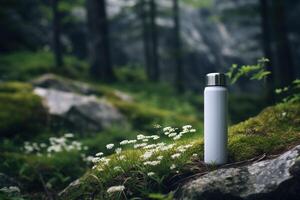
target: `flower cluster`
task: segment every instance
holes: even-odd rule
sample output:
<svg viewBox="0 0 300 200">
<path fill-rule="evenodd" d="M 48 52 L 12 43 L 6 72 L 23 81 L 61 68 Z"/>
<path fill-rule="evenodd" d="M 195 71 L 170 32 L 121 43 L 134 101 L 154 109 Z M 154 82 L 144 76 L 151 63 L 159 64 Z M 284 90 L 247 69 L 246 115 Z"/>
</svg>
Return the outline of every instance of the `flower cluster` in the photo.
<svg viewBox="0 0 300 200">
<path fill-rule="evenodd" d="M 29 154 L 31 153 L 35 153 L 40 156 L 42 153 L 46 152 L 49 157 L 53 153 L 55 153 L 65 151 L 69 152 L 70 151 L 75 150 L 79 151 L 88 149 L 88 147 L 81 145 L 83 144 L 77 141 L 71 140 L 74 136 L 72 133 L 68 133 L 66 134 L 65 134 L 61 137 L 50 137 L 49 140 L 49 144 L 44 143 L 40 143 L 32 142 L 34 143 L 26 142 L 24 143 L 24 147 L 25 153 Z"/>
<path fill-rule="evenodd" d="M 183 136 L 188 133 L 193 133 L 197 131 L 190 125 L 184 125 L 179 131 L 179 128 L 167 127 L 162 129 L 164 137 L 170 138 L 174 141 L 170 143 L 161 142 L 159 135 L 149 135 L 151 136 L 141 134 L 137 135 L 136 139 L 130 140 L 124 140 L 117 144 L 107 144 L 106 147 L 107 149 L 115 152 L 116 159 L 120 161 L 126 159 L 126 154 L 122 153 L 122 149 L 121 146 L 131 145 L 134 149 L 142 151 L 139 157 L 143 165 L 146 170 L 151 169 L 155 166 L 159 166 L 165 157 L 160 153 L 172 150 L 175 154 L 170 155 L 170 158 L 165 158 L 173 160 L 177 159 L 190 148 L 192 147 L 194 143 L 190 143 L 185 145 L 178 145 L 174 142 L 184 137 Z M 103 171 L 105 166 L 108 166 L 112 158 L 105 157 L 103 153 L 99 152 L 93 156 L 88 157 L 89 160 L 94 163 L 93 169 L 99 171 Z M 110 187 L 107 191 L 108 193 L 121 192 L 126 188 L 122 185 Z M 113 166 L 110 168 L 116 171 L 121 171 L 123 170 L 121 166 Z M 145 174 L 150 177 L 155 176 L 156 173 L 153 171 L 149 171 Z M 178 168 L 175 164 L 170 164 L 169 169 L 173 170 Z M 156 127 L 161 127 L 157 125 Z M 193 155 L 194 158 L 196 155 Z"/>
<path fill-rule="evenodd" d="M 19 187 L 15 186 L 10 186 L 8 187 L 4 187 L 0 189 L 1 192 L 8 193 L 20 193 L 20 191 Z"/>
</svg>

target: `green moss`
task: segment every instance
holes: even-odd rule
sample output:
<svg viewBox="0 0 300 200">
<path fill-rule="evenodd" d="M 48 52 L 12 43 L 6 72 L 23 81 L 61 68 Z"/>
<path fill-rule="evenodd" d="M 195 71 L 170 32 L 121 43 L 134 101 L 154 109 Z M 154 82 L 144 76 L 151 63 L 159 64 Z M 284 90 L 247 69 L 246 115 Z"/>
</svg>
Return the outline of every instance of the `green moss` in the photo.
<svg viewBox="0 0 300 200">
<path fill-rule="evenodd" d="M 291 145 L 300 141 L 300 136 L 299 132 L 300 128 L 299 124 L 300 120 L 300 105 L 296 104 L 284 103 L 273 107 L 269 107 L 265 109 L 256 117 L 251 118 L 234 126 L 230 128 L 230 135 L 229 146 L 231 157 L 234 161 L 244 160 L 265 153 L 270 153 L 282 150 Z"/>
<path fill-rule="evenodd" d="M 74 151 L 75 152 L 63 152 L 52 154 L 51 158 L 44 154 L 40 156 L 36 155 L 27 155 L 23 153 L 1 152 L 0 155 L 0 171 L 4 171 L 8 176 L 15 177 L 19 181 L 23 183 L 24 189 L 28 192 L 36 192 L 45 190 L 44 189 L 42 184 L 43 180 L 48 186 L 50 188 L 57 191 L 62 189 L 65 185 L 72 181 L 86 170 L 86 163 L 83 162 L 78 152 Z"/>
<path fill-rule="evenodd" d="M 33 88 L 32 89 L 32 85 L 26 83 L 18 82 L 4 82 L 6 83 L 1 83 L 0 86 L 0 93 L 7 93 L 24 92 L 31 92 Z"/>
<path fill-rule="evenodd" d="M 125 184 L 127 197 L 137 197 L 147 198 L 149 193 L 168 193 L 170 190 L 170 185 L 174 184 L 178 180 L 192 174 L 214 169 L 216 168 L 203 168 L 201 162 L 193 160 L 191 154 L 198 153 L 200 160 L 203 156 L 203 141 L 198 134 L 198 138 L 193 140 L 189 139 L 184 141 L 178 142 L 177 145 L 194 143 L 193 147 L 179 157 L 179 159 L 173 160 L 169 157 L 176 151 L 176 147 L 168 151 L 162 152 L 158 152 L 157 155 L 163 155 L 165 158 L 160 165 L 147 168 L 143 167 L 143 162 L 139 157 L 143 152 L 140 150 L 129 150 L 124 153 L 126 159 L 121 162 L 117 159 L 115 155 L 110 156 L 111 160 L 110 164 L 104 168 L 104 172 L 95 170 L 89 171 L 80 179 L 80 183 L 73 187 L 71 187 L 63 194 L 63 198 L 71 199 L 88 198 L 92 194 L 95 199 L 111 198 L 112 199 L 118 197 L 108 196 L 106 192 L 107 188 L 113 185 Z M 250 159 L 263 154 L 277 154 L 288 149 L 294 145 L 300 144 L 299 124 L 300 120 L 300 104 L 283 103 L 275 106 L 266 108 L 257 116 L 231 127 L 229 132 L 229 144 L 230 162 L 235 162 Z M 177 174 L 169 168 L 172 163 L 176 164 L 179 174 Z M 158 177 L 154 178 L 147 176 L 148 171 L 154 171 Z M 116 166 L 122 167 L 122 171 L 116 171 L 112 169 Z"/>
<path fill-rule="evenodd" d="M 28 133 L 32 134 L 44 129 L 47 124 L 47 116 L 46 111 L 43 106 L 40 98 L 30 92 L 31 88 L 29 84 L 13 83 L 8 83 L 4 84 L 0 84 L 0 136 L 12 136 L 16 134 L 21 134 Z"/>
<path fill-rule="evenodd" d="M 111 102 L 124 114 L 129 118 L 132 123 L 133 127 L 139 130 L 141 129 L 146 131 L 150 131 L 153 130 L 153 126 L 156 124 L 164 125 L 177 126 L 188 124 L 190 124 L 195 125 L 197 120 L 192 116 L 180 115 L 170 111 L 162 109 L 157 109 L 154 107 L 148 106 L 141 103 L 132 102 L 128 102 L 112 100 Z"/>
</svg>

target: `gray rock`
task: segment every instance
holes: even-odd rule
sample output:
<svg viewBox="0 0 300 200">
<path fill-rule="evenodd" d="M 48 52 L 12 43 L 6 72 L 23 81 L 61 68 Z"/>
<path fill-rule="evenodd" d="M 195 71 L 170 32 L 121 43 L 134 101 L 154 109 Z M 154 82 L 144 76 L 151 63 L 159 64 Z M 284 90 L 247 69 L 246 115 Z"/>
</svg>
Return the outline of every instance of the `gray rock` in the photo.
<svg viewBox="0 0 300 200">
<path fill-rule="evenodd" d="M 77 81 L 70 80 L 53 74 L 46 74 L 39 77 L 32 81 L 32 84 L 37 87 L 60 90 L 61 91 L 77 93 L 89 95 L 87 94 L 95 94 L 99 93 L 96 89 L 89 85 L 85 83 Z"/>
<path fill-rule="evenodd" d="M 47 89 L 38 87 L 34 89 L 34 93 L 43 98 L 44 105 L 49 109 L 49 114 L 55 117 L 62 119 L 70 124 L 72 128 L 81 131 L 99 131 L 117 124 L 120 125 L 125 125 L 125 118 L 117 109 L 104 99 L 99 99 L 93 95 L 87 96 L 74 93 L 61 91 L 54 89 Z"/>
<path fill-rule="evenodd" d="M 178 199 L 204 199 L 202 200 L 211 199 L 254 199 L 300 199 L 300 145 L 274 159 L 262 161 L 246 166 L 235 168 L 221 169 L 213 171 L 205 175 L 187 183 L 182 187 L 178 195 Z"/>
<path fill-rule="evenodd" d="M 32 84 L 36 87 L 44 88 L 73 93 L 76 93 L 84 95 L 93 95 L 102 96 L 103 92 L 102 91 L 97 89 L 96 87 L 80 81 L 76 81 L 62 77 L 59 76 L 54 74 L 45 74 L 31 81 Z M 123 101 L 132 102 L 134 98 L 130 95 L 124 92 L 117 90 L 113 90 L 112 93 L 115 97 Z"/>
</svg>

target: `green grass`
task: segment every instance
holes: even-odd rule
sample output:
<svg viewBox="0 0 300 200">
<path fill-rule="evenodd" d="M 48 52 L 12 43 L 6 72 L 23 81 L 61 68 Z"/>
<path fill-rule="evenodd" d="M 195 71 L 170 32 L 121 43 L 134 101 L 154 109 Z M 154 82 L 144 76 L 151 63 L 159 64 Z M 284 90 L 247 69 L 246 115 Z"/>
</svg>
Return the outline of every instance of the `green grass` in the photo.
<svg viewBox="0 0 300 200">
<path fill-rule="evenodd" d="M 123 153 L 127 159 L 120 161 L 117 155 L 110 155 L 111 162 L 107 165 L 100 164 L 94 169 L 89 171 L 80 179 L 80 183 L 75 186 L 71 187 L 64 193 L 63 198 L 72 199 L 87 198 L 92 195 L 96 199 L 123 199 L 125 194 L 127 198 L 139 197 L 142 198 L 147 198 L 150 193 L 167 193 L 176 188 L 176 180 L 197 172 L 206 171 L 207 168 L 200 164 L 203 154 L 203 141 L 199 135 L 195 135 L 194 139 L 187 139 L 176 143 L 177 146 L 167 151 L 158 151 L 154 157 L 161 155 L 165 157 L 158 166 L 149 167 L 145 167 L 140 157 L 144 151 L 140 150 L 128 150 Z M 229 137 L 229 152 L 230 162 L 234 162 L 246 160 L 264 154 L 277 154 L 295 145 L 300 143 L 299 125 L 300 119 L 300 104 L 294 104 L 286 103 L 284 104 L 279 104 L 273 107 L 266 108 L 257 116 L 231 127 Z M 179 145 L 190 144 L 193 142 L 193 146 L 184 153 L 177 159 L 174 160 L 169 157 L 176 152 Z M 106 193 L 107 188 L 114 185 L 125 185 L 125 193 L 117 193 L 113 196 Z M 175 170 L 170 170 L 170 167 L 174 162 L 177 166 Z M 151 171 L 156 172 L 154 177 L 146 175 Z M 114 166 L 119 166 L 123 169 L 119 171 L 114 170 Z M 191 156 L 194 152 L 198 154 L 196 159 Z M 99 171 L 100 167 L 103 171 Z M 175 187 L 171 187 L 173 183 Z M 208 169 L 215 169 L 214 167 Z"/>
<path fill-rule="evenodd" d="M 5 54 L 0 56 L 0 72 L 2 80 L 29 80 L 35 77 L 44 73 L 54 73 L 63 74 L 69 77 L 82 77 L 86 75 L 87 65 L 83 62 L 71 56 L 64 56 L 65 66 L 56 68 L 54 64 L 54 60 L 53 56 L 51 52 L 43 51 L 36 52 L 17 52 L 9 54 Z"/>
</svg>

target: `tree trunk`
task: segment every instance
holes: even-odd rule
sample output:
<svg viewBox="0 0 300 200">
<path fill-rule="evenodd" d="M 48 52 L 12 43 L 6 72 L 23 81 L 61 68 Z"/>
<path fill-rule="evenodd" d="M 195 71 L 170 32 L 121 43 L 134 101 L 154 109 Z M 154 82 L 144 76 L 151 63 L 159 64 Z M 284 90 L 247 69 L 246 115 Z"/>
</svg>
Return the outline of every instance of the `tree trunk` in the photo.
<svg viewBox="0 0 300 200">
<path fill-rule="evenodd" d="M 105 0 L 87 0 L 87 14 L 88 18 L 89 40 L 89 51 L 90 69 L 90 73 L 92 77 L 99 79 L 103 81 L 113 81 L 115 78 L 112 67 L 110 55 L 110 44 L 109 37 L 108 24 L 106 12 L 106 4 Z"/>
<path fill-rule="evenodd" d="M 148 5 L 147 0 L 140 0 L 139 3 L 138 8 L 139 6 L 139 15 L 141 19 L 142 25 L 142 33 L 144 49 L 144 58 L 145 68 L 146 74 L 149 80 L 151 80 L 151 54 L 150 56 L 151 51 L 149 42 L 150 42 L 149 32 L 148 13 Z"/>
<path fill-rule="evenodd" d="M 290 85 L 294 78 L 294 74 L 293 63 L 288 36 L 286 21 L 285 4 L 284 0 L 275 0 L 277 1 L 272 1 L 273 5 L 273 15 L 274 13 L 273 19 L 273 23 L 275 39 L 276 52 L 277 64 L 277 78 L 280 82 L 275 86 L 278 87 L 282 87 Z"/>
<path fill-rule="evenodd" d="M 52 12 L 53 16 L 52 28 L 53 32 L 53 50 L 55 61 L 55 66 L 58 68 L 62 66 L 63 66 L 63 62 L 62 47 L 60 38 L 61 36 L 60 17 L 58 9 L 58 1 L 60 0 L 52 0 L 51 3 Z"/>
<path fill-rule="evenodd" d="M 160 76 L 159 63 L 158 47 L 157 30 L 156 19 L 157 11 L 156 4 L 155 0 L 150 0 L 150 21 L 151 45 L 151 74 L 150 79 L 153 81 L 159 81 Z"/>
<path fill-rule="evenodd" d="M 179 13 L 179 4 L 178 0 L 173 0 L 173 6 L 174 34 L 174 50 L 175 70 L 175 85 L 178 92 L 183 92 L 184 90 L 184 84 L 183 79 L 184 75 L 183 72 L 181 48 L 180 28 Z"/>
<path fill-rule="evenodd" d="M 272 64 L 273 57 L 272 54 L 271 39 L 270 20 L 269 15 L 270 17 L 270 11 L 269 13 L 270 8 L 268 2 L 268 0 L 260 0 L 260 8 L 261 20 L 262 40 L 262 47 L 263 45 L 264 56 L 270 60 L 269 64 L 268 62 L 266 68 L 266 69 L 272 73 L 267 77 L 267 102 L 270 104 L 274 103 L 275 99 L 274 92 L 275 89 L 274 84 L 274 79 L 273 77 L 275 72 L 274 72 Z"/>
</svg>

